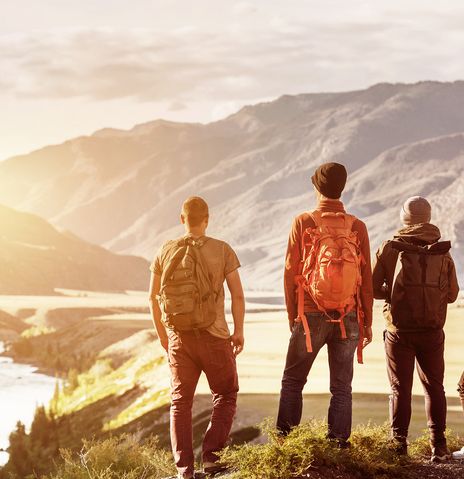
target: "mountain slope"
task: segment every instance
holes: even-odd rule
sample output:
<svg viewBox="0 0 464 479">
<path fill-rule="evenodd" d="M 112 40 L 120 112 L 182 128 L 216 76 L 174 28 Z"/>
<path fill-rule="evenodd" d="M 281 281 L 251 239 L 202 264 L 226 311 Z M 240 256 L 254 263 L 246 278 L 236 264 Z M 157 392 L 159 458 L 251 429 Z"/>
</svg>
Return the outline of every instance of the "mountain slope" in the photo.
<svg viewBox="0 0 464 479">
<path fill-rule="evenodd" d="M 429 196 L 436 213 L 433 217 L 446 235 L 457 242 L 464 221 L 459 192 L 462 187 L 462 133 L 464 129 L 464 82 L 445 83 L 422 82 L 417 84 L 379 84 L 363 91 L 285 96 L 272 102 L 246 107 L 226 119 L 206 125 L 157 121 L 137 126 L 128 131 L 108 129 L 0 163 L 0 201 L 44 216 L 55 224 L 73 230 L 82 237 L 118 252 L 133 253 L 150 258 L 165 239 L 183 232 L 178 223 L 179 209 L 184 198 L 192 194 L 204 195 L 211 207 L 210 234 L 226 239 L 237 249 L 244 268 L 244 281 L 250 288 L 279 288 L 286 240 L 292 217 L 315 204 L 309 177 L 315 167 L 325 161 L 339 161 L 348 166 L 350 177 L 344 199 L 349 209 L 367 221 L 374 249 L 398 227 L 398 209 L 406 197 L 418 194 Z M 456 242 L 454 254 L 463 259 L 462 247 Z"/>
<path fill-rule="evenodd" d="M 32 214 L 20 212 L 4 206 L 0 205 L 0 223 L 2 227 L 0 233 L 0 294 L 53 294 L 55 288 L 62 288 L 88 290 L 113 291 L 131 289 L 146 289 L 148 278 L 148 262 L 143 258 L 119 255 L 109 252 L 101 247 L 90 244 L 66 232 L 60 232 L 44 220 Z"/>
</svg>

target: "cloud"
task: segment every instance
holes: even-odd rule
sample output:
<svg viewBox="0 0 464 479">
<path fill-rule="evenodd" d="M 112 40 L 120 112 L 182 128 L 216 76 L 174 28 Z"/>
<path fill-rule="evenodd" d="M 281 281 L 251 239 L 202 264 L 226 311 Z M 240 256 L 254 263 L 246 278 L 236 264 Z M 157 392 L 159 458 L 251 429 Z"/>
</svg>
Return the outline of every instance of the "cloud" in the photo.
<svg viewBox="0 0 464 479">
<path fill-rule="evenodd" d="M 257 7 L 250 2 L 245 1 L 241 1 L 234 4 L 233 9 L 234 13 L 238 15 L 246 15 L 255 14 L 257 11 Z"/>
<path fill-rule="evenodd" d="M 100 101 L 129 98 L 139 101 L 167 101 L 177 109 L 186 103 L 206 100 L 226 104 L 237 100 L 246 101 L 288 93 L 361 87 L 380 81 L 410 81 L 428 76 L 439 79 L 459 73 L 456 63 L 464 37 L 464 33 L 456 30 L 451 38 L 441 40 L 433 29 L 433 18 L 429 16 L 416 23 L 398 18 L 396 22 L 389 16 L 385 22 L 379 19 L 307 22 L 271 16 L 253 27 L 234 24 L 230 28 L 206 31 L 187 26 L 169 33 L 153 30 L 128 30 L 100 29 L 42 32 L 0 37 L 0 69 L 3 75 L 0 94 L 23 98 L 54 99 L 83 98 Z M 252 3 L 239 2 L 235 11 L 245 15 Z M 437 20 L 443 30 L 447 18 L 441 15 Z"/>
<path fill-rule="evenodd" d="M 186 109 L 187 107 L 187 105 L 179 101 L 173 101 L 169 106 L 168 110 L 173 112 L 177 111 L 181 111 Z"/>
</svg>

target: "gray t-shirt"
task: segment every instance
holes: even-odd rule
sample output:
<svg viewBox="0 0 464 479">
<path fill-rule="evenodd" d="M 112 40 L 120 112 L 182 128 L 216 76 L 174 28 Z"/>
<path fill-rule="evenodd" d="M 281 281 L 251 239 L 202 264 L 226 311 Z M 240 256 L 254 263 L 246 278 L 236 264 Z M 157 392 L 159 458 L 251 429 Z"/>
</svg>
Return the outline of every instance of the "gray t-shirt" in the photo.
<svg viewBox="0 0 464 479">
<path fill-rule="evenodd" d="M 213 290 L 217 293 L 216 310 L 216 319 L 212 326 L 207 329 L 212 335 L 223 338 L 230 338 L 230 332 L 225 318 L 224 291 L 223 283 L 227 275 L 240 267 L 240 263 L 236 254 L 230 245 L 223 241 L 210 237 L 202 247 L 201 251 L 207 264 L 212 277 Z M 149 269 L 155 274 L 161 276 L 171 249 L 173 248 L 178 240 L 166 242 L 160 249 Z"/>
</svg>

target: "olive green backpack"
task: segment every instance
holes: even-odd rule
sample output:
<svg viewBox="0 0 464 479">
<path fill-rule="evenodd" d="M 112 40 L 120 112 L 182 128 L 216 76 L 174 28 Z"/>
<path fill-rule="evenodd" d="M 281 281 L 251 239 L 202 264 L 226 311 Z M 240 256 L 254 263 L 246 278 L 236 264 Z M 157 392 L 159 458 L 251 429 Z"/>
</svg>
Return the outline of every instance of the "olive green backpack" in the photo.
<svg viewBox="0 0 464 479">
<path fill-rule="evenodd" d="M 160 291 L 158 295 L 158 300 L 163 316 L 162 320 L 167 328 L 179 331 L 193 331 L 208 328 L 216 321 L 216 295 L 214 291 L 210 272 L 201 250 L 209 238 L 203 237 L 196 239 L 187 236 L 177 241 L 172 247 L 161 277 Z"/>
</svg>

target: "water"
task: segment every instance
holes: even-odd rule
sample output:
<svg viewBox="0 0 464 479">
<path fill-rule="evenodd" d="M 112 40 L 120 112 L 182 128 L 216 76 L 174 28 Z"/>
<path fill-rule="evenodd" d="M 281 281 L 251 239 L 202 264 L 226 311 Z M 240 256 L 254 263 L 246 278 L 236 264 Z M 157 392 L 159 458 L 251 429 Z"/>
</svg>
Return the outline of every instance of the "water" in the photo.
<svg viewBox="0 0 464 479">
<path fill-rule="evenodd" d="M 29 427 L 32 421 L 34 414 L 37 405 L 47 405 L 53 395 L 56 379 L 42 374 L 35 373 L 36 369 L 31 366 L 14 363 L 11 358 L 4 357 L 0 357 L 0 449 L 6 448 L 9 442 L 8 439 L 9 435 L 15 428 L 17 421 L 19 420 Z M 0 465 L 4 465 L 8 459 L 8 454 L 4 452 L 0 452 Z M 0 341 L 0 353 L 5 349 Z"/>
</svg>

